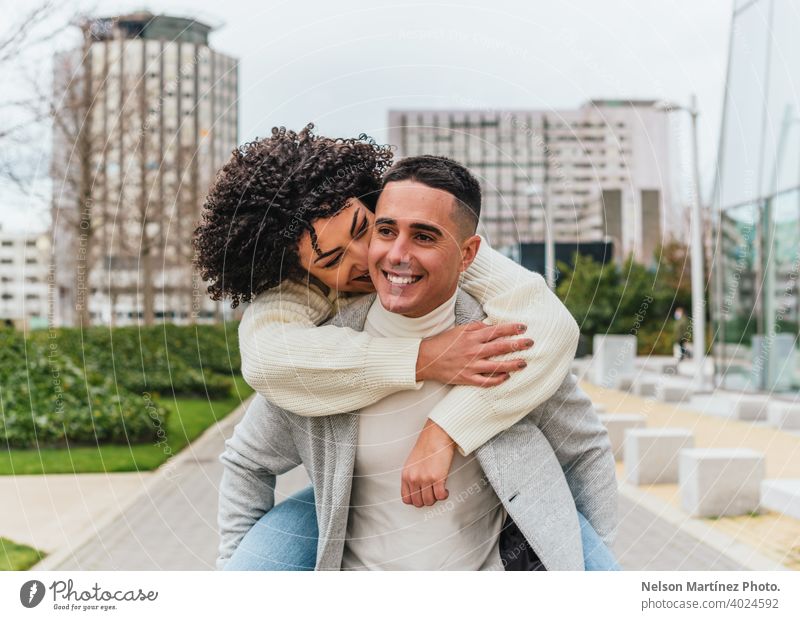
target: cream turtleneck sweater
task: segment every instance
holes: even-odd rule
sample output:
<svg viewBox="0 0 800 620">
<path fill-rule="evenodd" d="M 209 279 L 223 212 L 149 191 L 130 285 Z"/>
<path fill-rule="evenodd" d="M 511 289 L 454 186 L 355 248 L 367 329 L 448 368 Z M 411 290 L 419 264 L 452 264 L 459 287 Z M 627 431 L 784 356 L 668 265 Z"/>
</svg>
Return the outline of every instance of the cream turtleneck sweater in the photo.
<svg viewBox="0 0 800 620">
<path fill-rule="evenodd" d="M 400 494 L 402 468 L 431 410 L 450 390 L 450 386 L 426 380 L 419 389 L 397 392 L 361 410 L 347 530 L 342 565 L 342 570 L 502 570 L 498 543 L 505 512 L 475 456 L 455 456 L 447 483 L 449 500 L 420 508 L 403 503 Z M 365 324 L 365 332 L 376 338 L 424 338 L 438 334 L 455 325 L 455 294 L 424 317 L 412 318 L 392 313 L 383 307 L 378 297 L 372 305 Z"/>
</svg>

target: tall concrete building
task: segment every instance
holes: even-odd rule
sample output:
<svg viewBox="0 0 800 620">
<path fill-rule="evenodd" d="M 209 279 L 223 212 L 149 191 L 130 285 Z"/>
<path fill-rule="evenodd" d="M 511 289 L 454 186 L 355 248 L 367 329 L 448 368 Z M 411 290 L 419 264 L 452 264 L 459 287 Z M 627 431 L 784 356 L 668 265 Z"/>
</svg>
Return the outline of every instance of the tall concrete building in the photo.
<svg viewBox="0 0 800 620">
<path fill-rule="evenodd" d="M 631 253 L 640 261 L 650 263 L 656 246 L 680 224 L 672 203 L 676 193 L 673 188 L 672 153 L 668 116 L 658 102 L 637 100 L 591 100 L 575 110 L 397 110 L 389 112 L 389 142 L 398 147 L 398 156 L 433 154 L 449 156 L 466 164 L 481 180 L 484 194 L 482 229 L 496 247 L 543 241 L 545 237 L 544 205 L 549 201 L 552 205 L 554 241 L 566 243 L 613 241 L 615 254 L 619 259 Z"/>
<path fill-rule="evenodd" d="M 55 57 L 55 88 L 52 238 L 56 285 L 52 294 L 57 324 L 84 322 L 115 324 L 161 321 L 187 322 L 219 319 L 223 305 L 210 301 L 192 266 L 191 240 L 209 185 L 238 142 L 238 61 L 209 47 L 211 26 L 192 19 L 144 12 L 90 20 L 82 25 L 83 45 Z"/>
</svg>

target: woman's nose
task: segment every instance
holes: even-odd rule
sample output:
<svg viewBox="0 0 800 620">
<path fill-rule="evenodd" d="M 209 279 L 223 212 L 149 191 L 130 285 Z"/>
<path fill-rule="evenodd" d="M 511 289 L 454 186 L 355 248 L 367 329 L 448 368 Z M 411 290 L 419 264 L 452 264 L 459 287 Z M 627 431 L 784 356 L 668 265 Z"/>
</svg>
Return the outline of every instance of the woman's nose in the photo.
<svg viewBox="0 0 800 620">
<path fill-rule="evenodd" d="M 353 241 L 349 250 L 351 256 L 354 262 L 361 264 L 367 264 L 368 259 L 369 241 L 369 235 L 363 235 L 362 237 Z"/>
</svg>

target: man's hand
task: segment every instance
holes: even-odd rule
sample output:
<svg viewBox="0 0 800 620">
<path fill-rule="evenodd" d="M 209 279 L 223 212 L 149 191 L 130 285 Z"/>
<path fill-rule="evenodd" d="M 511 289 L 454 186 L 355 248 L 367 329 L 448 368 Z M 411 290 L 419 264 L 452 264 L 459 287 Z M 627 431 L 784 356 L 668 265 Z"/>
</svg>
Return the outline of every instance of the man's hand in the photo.
<svg viewBox="0 0 800 620">
<path fill-rule="evenodd" d="M 405 504 L 412 504 L 417 507 L 432 506 L 435 502 L 447 499 L 449 494 L 445 486 L 455 452 L 456 444 L 444 430 L 428 418 L 403 468 L 401 479 L 401 496 Z"/>
<path fill-rule="evenodd" d="M 444 384 L 489 387 L 498 385 L 508 379 L 511 372 L 525 368 L 525 362 L 521 359 L 496 361 L 489 358 L 513 352 L 525 350 L 533 346 L 533 340 L 526 338 L 508 338 L 512 336 L 518 336 L 526 330 L 525 325 L 509 323 L 497 325 L 487 325 L 481 322 L 474 322 L 452 328 L 435 336 L 423 339 L 419 349 L 416 377 L 417 381 L 434 380 Z"/>
</svg>

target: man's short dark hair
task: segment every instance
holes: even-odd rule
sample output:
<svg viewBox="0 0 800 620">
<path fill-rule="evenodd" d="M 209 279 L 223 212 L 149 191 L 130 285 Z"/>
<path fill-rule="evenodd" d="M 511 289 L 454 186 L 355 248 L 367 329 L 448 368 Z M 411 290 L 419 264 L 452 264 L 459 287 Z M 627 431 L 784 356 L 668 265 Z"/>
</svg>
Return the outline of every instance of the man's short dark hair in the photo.
<svg viewBox="0 0 800 620">
<path fill-rule="evenodd" d="M 382 182 L 384 188 L 389 182 L 414 181 L 435 189 L 443 190 L 454 196 L 456 205 L 455 216 L 460 229 L 465 238 L 476 233 L 481 209 L 481 190 L 479 182 L 467 168 L 454 160 L 443 156 L 423 155 L 403 158 L 395 163 L 385 174 Z"/>
</svg>

